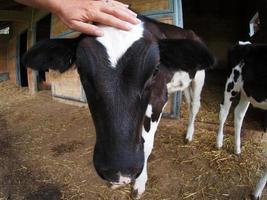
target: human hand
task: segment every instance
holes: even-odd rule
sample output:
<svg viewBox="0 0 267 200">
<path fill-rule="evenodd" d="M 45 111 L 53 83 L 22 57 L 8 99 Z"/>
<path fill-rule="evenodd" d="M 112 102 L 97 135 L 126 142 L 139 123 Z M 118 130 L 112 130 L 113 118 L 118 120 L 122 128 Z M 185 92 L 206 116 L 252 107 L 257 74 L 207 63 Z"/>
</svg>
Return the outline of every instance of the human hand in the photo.
<svg viewBox="0 0 267 200">
<path fill-rule="evenodd" d="M 54 6 L 52 10 L 68 27 L 77 31 L 82 32 L 86 34 L 98 36 L 102 36 L 103 32 L 96 26 L 89 23 L 94 22 L 111 26 L 124 30 L 130 30 L 132 25 L 140 23 L 140 20 L 135 17 L 137 16 L 135 13 L 128 9 L 128 6 L 120 2 L 113 0 L 63 0 L 61 1 L 54 1 Z"/>
</svg>

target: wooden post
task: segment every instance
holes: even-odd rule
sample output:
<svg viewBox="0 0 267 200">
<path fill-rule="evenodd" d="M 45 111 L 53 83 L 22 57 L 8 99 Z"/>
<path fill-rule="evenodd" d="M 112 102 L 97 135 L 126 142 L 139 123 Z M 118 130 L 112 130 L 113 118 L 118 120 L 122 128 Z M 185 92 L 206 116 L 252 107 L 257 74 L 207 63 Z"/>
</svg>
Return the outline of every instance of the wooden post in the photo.
<svg viewBox="0 0 267 200">
<path fill-rule="evenodd" d="M 27 68 L 28 74 L 28 86 L 30 94 L 34 94 L 38 92 L 37 74 L 37 71 L 30 68 Z M 35 43 L 36 38 L 36 27 L 34 21 L 33 23 L 33 19 L 32 18 L 29 24 L 27 39 L 27 50 L 32 47 Z M 32 15 L 33 17 L 34 12 L 33 8 L 32 10 L 31 8 Z"/>
</svg>

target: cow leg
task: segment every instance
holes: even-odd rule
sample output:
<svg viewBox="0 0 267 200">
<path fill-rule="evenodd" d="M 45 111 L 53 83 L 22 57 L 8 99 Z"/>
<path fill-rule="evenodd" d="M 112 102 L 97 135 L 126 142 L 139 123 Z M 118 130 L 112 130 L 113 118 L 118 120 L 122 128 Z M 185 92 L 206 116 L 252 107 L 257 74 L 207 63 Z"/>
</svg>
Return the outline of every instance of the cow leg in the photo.
<svg viewBox="0 0 267 200">
<path fill-rule="evenodd" d="M 135 199 L 139 199 L 144 192 L 145 190 L 146 183 L 148 178 L 147 171 L 147 163 L 149 156 L 151 153 L 153 148 L 155 132 L 156 132 L 158 124 L 161 118 L 161 113 L 158 120 L 153 122 L 151 118 L 152 112 L 152 106 L 150 105 L 149 104 L 147 108 L 145 120 L 149 120 L 149 122 L 150 123 L 149 128 L 144 126 L 142 130 L 142 136 L 144 140 L 144 166 L 142 171 L 135 181 L 133 188 L 133 196 Z M 143 123 L 146 124 L 148 123 L 148 122 Z"/>
<path fill-rule="evenodd" d="M 222 148 L 223 144 L 223 136 L 224 138 L 223 130 L 224 124 L 227 118 L 232 102 L 230 99 L 231 99 L 231 94 L 229 92 L 225 91 L 224 93 L 224 97 L 223 104 L 220 105 L 219 122 L 219 128 L 217 136 L 217 147 L 218 149 Z"/>
<path fill-rule="evenodd" d="M 265 187 L 267 182 L 267 170 L 265 173 L 261 178 L 256 186 L 256 187 L 252 195 L 254 197 L 252 198 L 256 200 L 260 199 L 260 198 Z"/>
<path fill-rule="evenodd" d="M 187 87 L 183 92 L 184 96 L 185 96 L 186 102 L 188 104 L 188 108 L 190 112 L 191 97 L 191 92 L 192 94 L 191 89 L 191 87 Z"/>
<path fill-rule="evenodd" d="M 197 71 L 197 72 L 194 79 L 192 80 L 191 84 L 188 89 L 189 91 L 190 100 L 191 100 L 189 104 L 189 121 L 187 130 L 186 139 L 187 142 L 191 142 L 193 137 L 194 131 L 194 125 L 195 119 L 200 107 L 200 98 L 202 89 L 204 84 L 205 76 L 205 71 L 203 70 L 199 71 Z"/>
<path fill-rule="evenodd" d="M 235 133 L 235 152 L 236 154 L 240 154 L 241 152 L 241 141 L 240 136 L 241 132 L 241 128 L 245 114 L 248 108 L 250 103 L 249 102 L 241 93 L 241 95 L 239 103 L 235 109 L 235 111 L 234 115 L 235 115 L 234 119 Z"/>
<path fill-rule="evenodd" d="M 219 122 L 219 127 L 217 135 L 217 139 L 216 144 L 218 149 L 222 148 L 223 144 L 223 136 L 224 138 L 223 130 L 224 124 L 226 120 L 229 113 L 230 108 L 232 103 L 232 101 L 234 98 L 240 91 L 240 83 L 241 77 L 237 78 L 235 76 L 235 71 L 241 71 L 240 66 L 238 65 L 233 69 L 231 74 L 229 78 L 228 78 L 225 86 L 224 97 L 223 103 L 220 105 Z"/>
</svg>

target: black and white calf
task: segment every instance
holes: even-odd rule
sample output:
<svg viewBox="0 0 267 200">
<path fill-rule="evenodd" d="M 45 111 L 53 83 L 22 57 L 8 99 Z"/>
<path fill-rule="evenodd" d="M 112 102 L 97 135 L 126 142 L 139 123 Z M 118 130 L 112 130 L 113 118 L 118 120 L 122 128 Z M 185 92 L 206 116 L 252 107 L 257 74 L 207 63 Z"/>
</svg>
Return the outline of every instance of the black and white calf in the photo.
<svg viewBox="0 0 267 200">
<path fill-rule="evenodd" d="M 229 111 L 233 98 L 240 94 L 240 99 L 239 103 L 235 109 L 234 115 L 235 139 L 235 153 L 240 155 L 241 151 L 240 142 L 241 144 L 240 136 L 242 123 L 246 112 L 248 108 L 250 103 L 255 107 L 262 109 L 267 110 L 267 89 L 266 91 L 267 83 L 267 44 L 254 44 L 242 43 L 235 46 L 229 51 L 229 64 L 232 69 L 232 72 L 230 76 L 227 80 L 224 93 L 224 101 L 221 105 L 220 113 L 219 116 L 220 124 L 217 137 L 217 147 L 220 148 L 223 146 L 223 127 Z"/>
<path fill-rule="evenodd" d="M 147 160 L 153 148 L 154 135 L 161 117 L 162 110 L 168 99 L 168 92 L 174 92 L 185 88 L 190 84 L 192 79 L 194 88 L 199 88 L 197 80 L 202 80 L 200 86 L 202 88 L 204 77 L 204 69 L 211 67 L 214 63 L 214 59 L 199 38 L 191 31 L 187 31 L 180 28 L 162 23 L 140 16 L 142 23 L 133 27 L 131 31 L 127 32 L 106 26 L 100 26 L 104 33 L 104 37 L 94 37 L 83 35 L 75 39 L 57 39 L 40 42 L 27 52 L 24 58 L 26 65 L 38 70 L 48 68 L 62 72 L 66 71 L 75 63 L 85 92 L 96 130 L 96 141 L 93 158 L 95 168 L 99 176 L 115 186 L 129 183 L 134 180 L 134 193 L 138 198 L 144 192 L 147 179 Z"/>
</svg>

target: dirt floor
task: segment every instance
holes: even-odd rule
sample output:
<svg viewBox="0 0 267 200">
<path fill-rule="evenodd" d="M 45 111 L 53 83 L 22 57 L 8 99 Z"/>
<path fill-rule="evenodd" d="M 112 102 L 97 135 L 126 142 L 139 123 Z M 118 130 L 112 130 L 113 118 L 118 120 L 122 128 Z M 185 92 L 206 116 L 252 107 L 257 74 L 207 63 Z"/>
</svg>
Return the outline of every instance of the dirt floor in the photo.
<svg viewBox="0 0 267 200">
<path fill-rule="evenodd" d="M 95 130 L 87 108 L 68 105 L 52 100 L 50 92 L 45 91 L 33 96 L 29 95 L 27 89 L 20 88 L 9 82 L 1 82 L 0 87 L 0 200 L 48 200 L 67 199 L 78 200 L 82 199 L 89 200 L 121 200 L 130 199 L 130 185 L 113 191 L 95 173 L 92 161 L 92 155 L 95 138 Z M 258 112 L 252 111 L 248 114 L 243 125 L 242 148 L 242 156 L 233 155 L 233 115 L 229 116 L 225 132 L 225 147 L 219 151 L 215 148 L 215 137 L 218 126 L 217 120 L 220 100 L 223 88 L 213 87 L 212 85 L 202 93 L 202 108 L 197 118 L 195 138 L 191 144 L 184 144 L 184 137 L 187 121 L 187 106 L 183 104 L 180 120 L 163 119 L 157 132 L 154 149 L 149 162 L 149 178 L 146 191 L 142 199 L 146 200 L 176 200 L 180 199 L 197 200 L 233 200 L 246 199 L 263 171 L 267 166 L 263 140 L 264 136 L 261 121 L 262 116 Z M 267 192 L 264 192 L 263 199 L 267 200 Z"/>
</svg>

